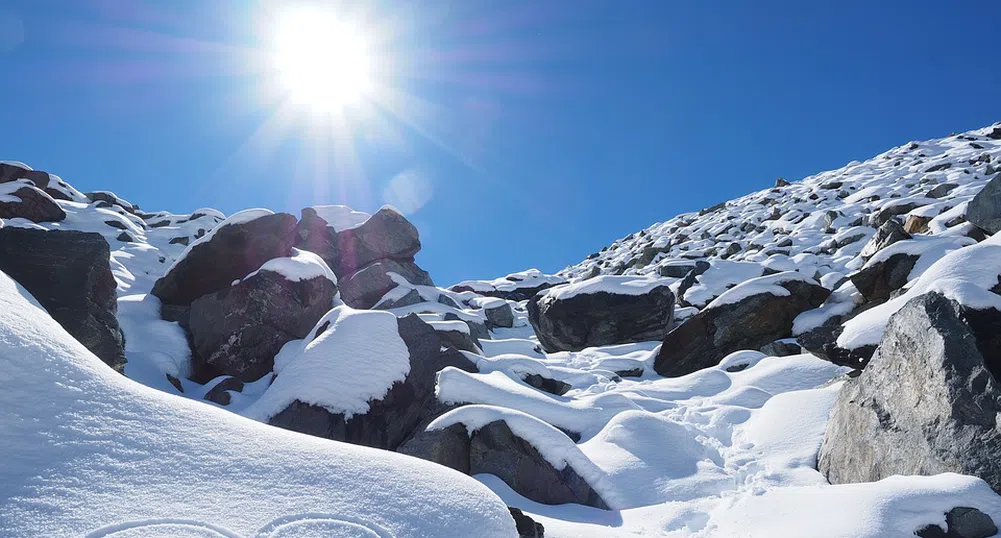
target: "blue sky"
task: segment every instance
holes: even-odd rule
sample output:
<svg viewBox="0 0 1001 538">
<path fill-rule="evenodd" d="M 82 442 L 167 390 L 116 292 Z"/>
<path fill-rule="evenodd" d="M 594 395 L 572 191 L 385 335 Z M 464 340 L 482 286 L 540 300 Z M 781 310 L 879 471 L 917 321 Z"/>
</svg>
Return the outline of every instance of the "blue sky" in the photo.
<svg viewBox="0 0 1001 538">
<path fill-rule="evenodd" d="M 0 5 L 0 99 L 6 127 L 0 131 L 0 156 L 59 174 L 82 190 L 110 189 L 149 210 L 188 212 L 207 205 L 230 213 L 249 206 L 297 212 L 305 205 L 339 203 L 370 211 L 389 200 L 407 206 L 425 245 L 417 259 L 442 286 L 467 278 L 490 278 L 533 266 L 553 272 L 644 226 L 771 185 L 778 176 L 794 179 L 870 157 L 892 146 L 984 126 L 1001 119 L 1001 79 L 995 46 L 1001 3 L 994 1 L 933 2 L 671 1 L 667 0 L 503 2 L 472 0 L 359 3 L 341 8 L 347 18 L 371 33 L 382 84 L 392 89 L 392 107 L 372 106 L 355 112 L 337 129 L 302 110 L 281 114 L 280 97 L 266 90 L 275 73 L 255 63 L 267 41 L 264 29 L 279 3 L 229 0 L 7 0 Z"/>
</svg>

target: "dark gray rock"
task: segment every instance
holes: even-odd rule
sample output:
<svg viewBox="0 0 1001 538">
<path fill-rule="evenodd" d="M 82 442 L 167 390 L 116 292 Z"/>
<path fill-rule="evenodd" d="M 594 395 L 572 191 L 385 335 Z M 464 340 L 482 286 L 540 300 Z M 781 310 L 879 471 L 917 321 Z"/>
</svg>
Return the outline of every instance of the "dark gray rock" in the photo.
<svg viewBox="0 0 1001 538">
<path fill-rule="evenodd" d="M 661 276 L 677 278 L 684 278 L 694 270 L 694 276 L 698 276 L 710 268 L 710 263 L 700 260 L 692 262 L 672 262 L 658 267 L 658 272 Z"/>
<path fill-rule="evenodd" d="M 400 336 L 406 344 L 410 354 L 410 372 L 403 382 L 394 383 L 383 399 L 369 402 L 370 408 L 366 414 L 356 414 L 346 420 L 343 414 L 331 412 L 323 408 L 295 400 L 290 406 L 270 419 L 270 424 L 295 431 L 321 437 L 379 448 L 394 450 L 413 435 L 418 425 L 442 411 L 435 403 L 434 390 L 437 371 L 449 366 L 475 373 L 475 366 L 459 352 L 447 346 L 443 348 L 441 340 L 432 327 L 413 314 L 398 319 Z"/>
<path fill-rule="evenodd" d="M 116 282 L 110 268 L 110 247 L 100 234 L 74 231 L 48 231 L 10 227 L 0 228 L 0 269 L 24 287 L 66 331 L 112 368 L 121 371 L 126 362 L 124 351 L 124 338 L 116 318 L 117 308 Z"/>
<path fill-rule="evenodd" d="M 167 305 L 187 305 L 199 297 L 227 288 L 235 280 L 241 279 L 258 268 L 270 259 L 289 256 L 295 242 L 296 218 L 286 213 L 278 213 L 242 223 L 225 225 L 215 230 L 215 234 L 207 241 L 193 245 L 184 258 L 180 260 L 162 277 L 153 286 L 151 293 Z"/>
<path fill-rule="evenodd" d="M 967 220 L 986 232 L 989 236 L 1001 231 L 1001 174 L 998 174 L 986 184 L 983 188 L 969 203 L 966 213 Z"/>
<path fill-rule="evenodd" d="M 420 250 L 421 246 L 417 229 L 404 216 L 385 206 L 359 226 L 337 232 L 312 208 L 303 208 L 297 231 L 296 247 L 314 252 L 324 259 L 339 277 L 344 277 L 379 261 L 392 260 L 401 264 L 412 264 L 414 255 Z"/>
<path fill-rule="evenodd" d="M 232 398 L 228 391 L 241 392 L 244 387 L 244 383 L 238 379 L 233 377 L 226 377 L 206 393 L 203 399 L 225 406 L 230 404 Z"/>
<path fill-rule="evenodd" d="M 991 517 L 977 509 L 969 507 L 956 507 L 946 513 L 947 531 L 936 525 L 927 526 L 914 533 L 921 538 L 988 538 L 994 536 L 998 533 L 998 529 Z"/>
<path fill-rule="evenodd" d="M 881 250 L 897 242 L 913 238 L 896 219 L 891 219 L 881 225 L 860 252 L 860 256 L 866 261 Z"/>
<path fill-rule="evenodd" d="M 405 295 L 397 299 L 387 299 L 380 302 L 372 308 L 386 310 L 408 306 L 425 302 L 423 298 L 416 289 L 411 288 Z"/>
<path fill-rule="evenodd" d="M 519 538 L 544 538 L 544 526 L 523 513 L 519 508 L 509 507 L 509 510 L 516 524 L 516 528 Z"/>
<path fill-rule="evenodd" d="M 909 280 L 908 276 L 919 258 L 919 256 L 905 253 L 896 253 L 884 260 L 868 264 L 861 270 L 849 276 L 854 285 L 866 300 L 873 303 L 881 303 L 891 298 L 891 294 L 906 285 Z"/>
<path fill-rule="evenodd" d="M 1001 414 L 1001 390 L 995 378 L 1001 371 L 1001 313 L 994 310 L 978 311 L 967 309 L 937 293 L 928 293 L 911 300 L 891 317 L 881 342 L 868 366 L 856 379 L 847 381 L 834 405 L 819 456 L 819 470 L 834 484 L 876 481 L 892 475 L 931 475 L 947 471 L 980 477 L 997 491 L 1001 491 L 1001 433 L 997 419 Z"/>
<path fill-rule="evenodd" d="M 0 163 L 0 183 L 5 183 L 22 179 L 27 179 L 36 187 L 55 199 L 60 200 L 68 200 L 69 198 L 58 187 L 53 180 L 49 173 L 37 170 L 31 170 L 9 163 Z"/>
<path fill-rule="evenodd" d="M 484 313 L 487 321 L 488 327 L 495 328 L 510 328 L 514 326 L 514 314 L 510 304 L 505 301 L 504 303 L 489 307 L 484 307 Z"/>
<path fill-rule="evenodd" d="M 31 185 L 24 185 L 11 194 L 21 201 L 0 202 L 0 219 L 23 218 L 37 223 L 44 222 L 56 222 L 65 219 L 66 214 L 47 193 Z"/>
<path fill-rule="evenodd" d="M 931 198 L 941 198 L 946 196 L 954 190 L 959 185 L 952 183 L 943 183 L 945 184 L 940 184 L 931 189 L 926 195 L 926 197 Z"/>
<path fill-rule="evenodd" d="M 781 357 L 795 355 L 802 353 L 802 347 L 798 344 L 794 342 L 782 341 L 775 341 L 759 348 L 761 352 L 769 356 Z"/>
<path fill-rule="evenodd" d="M 454 424 L 446 428 L 419 432 L 397 448 L 398 452 L 429 461 L 457 470 L 466 474 L 470 474 L 470 436 L 464 424 Z"/>
<path fill-rule="evenodd" d="M 479 429 L 472 435 L 470 443 L 470 474 L 486 473 L 495 475 L 524 497 L 545 504 L 556 504 L 575 503 L 608 510 L 607 505 L 583 478 L 568 464 L 561 470 L 556 470 L 538 451 L 530 442 L 515 435 L 504 421 L 495 421 Z"/>
<path fill-rule="evenodd" d="M 929 173 L 939 171 L 946 170 L 952 167 L 952 163 L 948 162 L 943 162 L 945 163 L 940 163 L 932 166 L 925 170 L 925 173 Z"/>
<path fill-rule="evenodd" d="M 323 277 L 294 281 L 287 280 L 283 275 L 270 271 L 261 271 L 245 280 L 216 292 L 203 296 L 192 302 L 186 327 L 191 336 L 193 380 L 203 382 L 221 375 L 229 375 L 245 382 L 255 381 L 273 370 L 274 357 L 286 342 L 305 337 L 320 318 L 332 308 L 337 289 L 333 282 Z"/>
<path fill-rule="evenodd" d="M 870 222 L 875 226 L 880 226 L 891 220 L 895 220 L 895 217 L 906 214 L 915 209 L 925 204 L 921 202 L 905 202 L 885 207 L 872 215 Z"/>
<path fill-rule="evenodd" d="M 845 349 L 837 345 L 837 339 L 843 331 L 843 327 L 840 321 L 819 327 L 797 336 L 797 342 L 807 351 L 821 359 L 843 366 L 859 369 L 865 368 L 875 351 L 875 346 L 866 346 L 856 349 Z"/>
<path fill-rule="evenodd" d="M 706 308 L 669 332 L 665 337 L 654 366 L 659 374 L 669 377 L 681 376 L 716 364 L 727 355 L 735 351 L 745 349 L 758 349 L 767 344 L 790 336 L 794 318 L 803 311 L 819 307 L 827 298 L 831 292 L 818 284 L 799 280 L 797 275 L 791 275 L 789 280 L 776 280 L 776 284 L 790 292 L 788 296 L 780 296 L 769 293 L 760 293 L 745 298 L 735 303 Z"/>
<path fill-rule="evenodd" d="M 376 262 L 356 272 L 340 278 L 338 283 L 341 291 L 341 297 L 344 302 L 353 308 L 366 309 L 371 308 L 381 300 L 387 293 L 398 285 L 387 273 L 396 273 L 412 284 L 430 286 L 435 286 L 429 274 L 411 261 L 400 261 L 385 259 Z"/>
<path fill-rule="evenodd" d="M 521 377 L 525 382 L 531 386 L 545 392 L 559 396 L 563 395 L 571 389 L 571 385 L 562 381 L 546 377 L 536 374 L 528 374 Z"/>
<path fill-rule="evenodd" d="M 529 320 L 544 349 L 550 352 L 561 351 L 578 351 L 586 347 L 656 340 L 661 339 L 673 320 L 674 295 L 666 284 L 641 295 L 627 295 L 604 292 L 579 294 L 565 299 L 556 299 L 545 294 L 536 295 L 526 304 Z"/>
<path fill-rule="evenodd" d="M 458 350 L 472 352 L 470 353 L 482 354 L 482 350 L 475 339 L 471 336 L 469 332 L 465 332 L 460 330 L 449 330 L 436 328 L 439 337 L 445 345 L 448 345 Z"/>
<path fill-rule="evenodd" d="M 96 191 L 85 193 L 85 196 L 94 202 L 103 202 L 113 206 L 119 207 L 130 213 L 134 214 L 138 213 L 139 207 L 119 197 L 113 193 L 108 191 Z"/>
</svg>

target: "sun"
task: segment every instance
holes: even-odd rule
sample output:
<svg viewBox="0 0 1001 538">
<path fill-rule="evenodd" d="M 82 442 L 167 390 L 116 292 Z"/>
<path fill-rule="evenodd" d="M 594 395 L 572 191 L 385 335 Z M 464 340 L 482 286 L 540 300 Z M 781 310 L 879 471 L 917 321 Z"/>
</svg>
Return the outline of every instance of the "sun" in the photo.
<svg viewBox="0 0 1001 538">
<path fill-rule="evenodd" d="M 363 101 L 372 91 L 372 69 L 369 46 L 364 37 L 358 30 L 338 19 L 335 14 L 318 7 L 302 7 L 288 10 L 279 15 L 275 40 L 275 51 L 274 60 L 281 88 L 291 101 L 321 111 L 336 112 Z"/>
</svg>

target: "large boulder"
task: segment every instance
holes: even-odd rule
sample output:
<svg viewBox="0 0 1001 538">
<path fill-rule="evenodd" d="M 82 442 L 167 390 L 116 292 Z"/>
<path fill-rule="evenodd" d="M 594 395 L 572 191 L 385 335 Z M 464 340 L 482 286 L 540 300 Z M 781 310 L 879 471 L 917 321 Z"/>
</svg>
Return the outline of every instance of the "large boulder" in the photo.
<svg viewBox="0 0 1001 538">
<path fill-rule="evenodd" d="M 100 234 L 75 231 L 48 231 L 10 227 L 0 228 L 0 269 L 27 289 L 55 320 L 70 334 L 108 365 L 120 372 L 126 363 L 123 335 L 116 318 L 117 310 L 116 282 L 110 268 L 110 247 Z"/>
<path fill-rule="evenodd" d="M 819 456 L 819 470 L 834 484 L 876 481 L 892 475 L 931 475 L 947 471 L 978 476 L 1001 492 L 1001 389 L 995 377 L 1001 370 L 1001 312 L 992 309 L 980 311 L 967 308 L 936 293 L 927 293 L 910 300 L 890 318 L 886 331 L 869 365 L 856 379 L 846 381 L 834 405 Z"/>
<path fill-rule="evenodd" d="M 966 213 L 966 219 L 990 235 L 994 234 L 1001 230 L 1001 174 L 998 174 L 986 184 L 980 192 L 969 202 Z"/>
<path fill-rule="evenodd" d="M 884 259 L 880 259 L 869 263 L 849 278 L 867 302 L 878 303 L 884 302 L 890 298 L 892 293 L 907 284 L 910 273 L 919 259 L 919 255 L 902 252 L 898 252 Z"/>
<path fill-rule="evenodd" d="M 368 409 L 365 413 L 355 414 L 335 413 L 326 408 L 296 399 L 283 410 L 268 419 L 272 425 L 316 436 L 386 449 L 395 449 L 412 434 L 419 424 L 441 409 L 434 405 L 435 378 L 438 371 L 450 366 L 472 372 L 476 371 L 475 366 L 460 352 L 443 344 L 433 328 L 414 314 L 397 319 L 399 336 L 405 344 L 409 355 L 409 371 L 403 381 L 393 383 L 384 397 L 368 402 Z M 368 375 L 366 364 L 358 364 L 358 376 Z M 378 369 L 380 365 L 372 365 L 371 368 Z"/>
<path fill-rule="evenodd" d="M 43 171 L 34 170 L 13 162 L 0 163 L 0 184 L 6 183 L 23 179 L 29 181 L 36 187 L 55 199 L 60 200 L 69 200 L 79 202 L 87 202 L 88 200 L 84 195 L 56 176 Z"/>
<path fill-rule="evenodd" d="M 327 262 L 339 277 L 345 276 L 380 260 L 395 260 L 401 262 L 412 262 L 421 245 L 417 229 L 397 211 L 387 205 L 359 224 L 352 222 L 330 223 L 313 207 L 303 209 L 298 231 L 298 247 L 318 254 Z"/>
<path fill-rule="evenodd" d="M 556 469 L 529 440 L 515 434 L 505 420 L 499 419 L 483 425 L 473 423 L 474 428 L 461 422 L 438 428 L 434 427 L 420 432 L 399 448 L 400 452 L 441 464 L 471 475 L 494 474 L 522 496 L 542 504 L 557 504 L 576 503 L 603 509 L 609 509 L 605 502 L 568 462 L 562 469 Z M 573 445 L 571 438 L 565 438 L 566 445 Z"/>
<path fill-rule="evenodd" d="M 795 272 L 783 272 L 749 280 L 725 292 L 694 316 L 672 330 L 666 335 L 654 365 L 659 374 L 670 377 L 681 376 L 716 364 L 727 355 L 735 351 L 747 349 L 758 349 L 774 341 L 791 336 L 793 321 L 798 314 L 821 305 L 831 292 L 811 279 Z"/>
<path fill-rule="evenodd" d="M 295 243 L 296 221 L 294 216 L 284 213 L 271 214 L 262 210 L 249 210 L 232 216 L 186 250 L 182 255 L 154 285 L 151 292 L 165 305 L 187 306 L 197 298 L 229 287 L 234 280 L 241 279 L 271 259 L 288 256 Z"/>
<path fill-rule="evenodd" d="M 891 219 L 882 224 L 860 252 L 860 256 L 865 260 L 867 260 L 883 249 L 897 242 L 913 238 L 896 219 Z"/>
<path fill-rule="evenodd" d="M 256 381 L 273 370 L 275 356 L 286 342 L 306 337 L 316 322 L 331 309 L 338 289 L 331 277 L 319 275 L 297 280 L 275 271 L 261 270 L 236 284 L 197 299 L 191 304 L 187 324 L 192 344 L 192 378 L 203 383 L 220 375 L 228 375 L 245 382 Z M 324 264 L 317 256 L 303 252 L 299 256 L 311 255 L 317 263 Z"/>
<path fill-rule="evenodd" d="M 44 222 L 55 222 L 65 219 L 66 214 L 53 199 L 50 195 L 32 185 L 26 181 L 20 181 L 0 185 L 0 219 L 23 218 L 37 223 Z"/>
<path fill-rule="evenodd" d="M 673 320 L 675 298 L 667 282 L 632 276 L 603 275 L 580 283 L 557 287 L 533 297 L 527 304 L 528 317 L 542 346 L 548 351 L 577 351 L 587 347 L 655 340 L 661 339 Z"/>
<path fill-rule="evenodd" d="M 401 283 L 393 279 L 393 273 L 411 284 L 430 286 L 435 286 L 429 274 L 414 263 L 409 261 L 399 261 L 386 259 L 375 262 L 355 272 L 342 277 L 339 281 L 342 300 L 351 307 L 363 309 L 372 308 L 390 291 L 397 287 Z"/>
</svg>

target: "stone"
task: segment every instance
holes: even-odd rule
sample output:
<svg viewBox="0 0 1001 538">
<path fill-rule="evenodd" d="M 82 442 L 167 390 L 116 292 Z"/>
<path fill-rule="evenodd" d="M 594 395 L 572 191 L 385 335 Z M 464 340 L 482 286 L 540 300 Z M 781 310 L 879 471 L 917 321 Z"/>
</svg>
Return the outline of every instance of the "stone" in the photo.
<svg viewBox="0 0 1001 538">
<path fill-rule="evenodd" d="M 411 437 L 420 423 L 441 413 L 442 409 L 435 405 L 434 391 L 437 372 L 446 367 L 456 367 L 468 372 L 476 372 L 476 367 L 460 352 L 445 346 L 433 328 L 414 314 L 398 319 L 399 333 L 410 353 L 410 371 L 405 380 L 393 384 L 386 396 L 379 400 L 369 402 L 370 408 L 367 413 L 353 415 L 347 420 L 343 413 L 333 413 L 323 408 L 296 400 L 287 408 L 271 418 L 268 424 L 320 437 L 379 448 L 394 450 Z M 360 374 L 364 371 L 360 365 Z"/>
<path fill-rule="evenodd" d="M 234 377 L 227 377 L 215 385 L 206 393 L 203 399 L 209 401 L 225 406 L 230 404 L 232 398 L 228 391 L 242 392 L 245 383 Z"/>
<path fill-rule="evenodd" d="M 527 374 L 522 376 L 522 379 L 529 385 L 540 390 L 554 395 L 561 396 L 567 392 L 573 387 L 571 385 L 562 381 L 546 377 L 536 374 Z"/>
<path fill-rule="evenodd" d="M 1001 370 L 1001 313 L 992 309 L 979 311 L 966 308 L 939 294 L 932 292 L 913 298 L 890 318 L 882 340 L 868 365 L 856 379 L 846 381 L 834 404 L 820 452 L 818 469 L 833 484 L 877 481 L 892 475 L 931 475 L 948 472 L 978 476 L 997 491 L 1001 491 L 1001 432 L 998 421 L 1001 411 L 1001 387 L 995 379 Z"/>
<path fill-rule="evenodd" d="M 966 219 L 991 236 L 1001 230 L 1001 174 L 998 174 L 988 182 L 976 196 L 969 202 L 966 213 Z"/>
<path fill-rule="evenodd" d="M 545 531 L 544 526 L 523 513 L 519 508 L 509 507 L 509 510 L 516 524 L 516 529 L 519 538 L 544 538 Z"/>
<path fill-rule="evenodd" d="M 886 247 L 900 241 L 911 239 L 911 236 L 897 220 L 891 219 L 880 226 L 872 237 L 863 248 L 860 253 L 863 260 L 867 260 Z"/>
<path fill-rule="evenodd" d="M 260 271 L 252 276 L 220 291 L 203 296 L 191 303 L 186 327 L 190 335 L 192 347 L 192 379 L 203 383 L 220 375 L 232 376 L 244 382 L 256 381 L 273 370 L 275 356 L 288 341 L 305 337 L 320 318 L 332 308 L 337 289 L 333 282 L 323 276 L 299 281 L 290 281 L 280 274 L 272 271 Z"/>
<path fill-rule="evenodd" d="M 259 268 L 270 259 L 289 256 L 295 242 L 296 218 L 283 212 L 236 224 L 227 224 L 215 229 L 211 238 L 189 247 L 185 256 L 176 262 L 153 286 L 151 294 L 158 297 L 164 305 L 187 305 L 200 297 L 229 287 L 234 280 L 239 280 Z"/>
<path fill-rule="evenodd" d="M 24 218 L 36 223 L 47 222 L 57 222 L 65 219 L 66 213 L 47 193 L 29 184 L 25 184 L 10 194 L 20 201 L 0 201 L 0 219 Z"/>
<path fill-rule="evenodd" d="M 929 525 L 915 532 L 916 535 L 922 538 L 988 538 L 994 536 L 998 533 L 998 529 L 991 517 L 977 509 L 969 507 L 956 507 L 946 513 L 947 531 L 936 525 Z"/>
<path fill-rule="evenodd" d="M 406 261 L 402 262 L 387 259 L 378 261 L 356 272 L 340 278 L 338 284 L 340 288 L 342 300 L 351 307 L 362 309 L 369 309 L 379 302 L 386 294 L 398 285 L 388 273 L 395 273 L 412 284 L 428 286 L 435 286 L 429 274 L 414 263 Z"/>
<path fill-rule="evenodd" d="M 514 326 L 514 313 L 509 303 L 505 301 L 501 303 L 492 304 L 484 307 L 484 314 L 486 318 L 488 326 L 494 328 L 510 328 Z"/>
<path fill-rule="evenodd" d="M 785 341 L 780 340 L 765 345 L 760 348 L 760 351 L 766 355 L 770 356 L 781 357 L 795 355 L 802 353 L 802 347 L 795 342 Z"/>
<path fill-rule="evenodd" d="M 658 267 L 658 272 L 661 276 L 677 278 L 684 278 L 690 273 L 694 271 L 694 276 L 698 276 L 710 268 L 710 263 L 700 260 L 693 262 L 671 262 Z"/>
<path fill-rule="evenodd" d="M 362 224 L 356 227 L 340 231 L 336 235 L 338 258 L 332 267 L 338 276 L 354 272 L 378 260 L 390 259 L 405 262 L 412 262 L 415 254 L 422 248 L 416 227 L 398 212 L 388 207 L 383 207 Z"/>
<path fill-rule="evenodd" d="M 66 331 L 112 368 L 122 371 L 126 362 L 124 351 L 124 337 L 117 320 L 117 285 L 110 267 L 110 246 L 100 234 L 75 231 L 47 231 L 35 229 L 0 227 L 0 269 L 26 289 Z"/>
<path fill-rule="evenodd" d="M 946 196 L 952 192 L 959 185 L 952 183 L 943 183 L 945 184 L 940 184 L 931 189 L 926 195 L 926 197 L 931 198 L 942 198 Z"/>
<path fill-rule="evenodd" d="M 565 351 L 578 351 L 587 347 L 657 340 L 661 339 L 673 320 L 674 295 L 667 285 L 657 286 L 643 295 L 631 295 L 603 292 L 578 294 L 571 297 L 558 299 L 545 294 L 540 294 L 530 299 L 527 305 L 528 318 L 543 348 L 548 352 Z"/>
<path fill-rule="evenodd" d="M 797 341 L 803 349 L 819 358 L 838 365 L 859 369 L 865 368 L 875 351 L 876 346 L 865 346 L 855 349 L 845 349 L 837 345 L 837 339 L 844 330 L 839 319 L 835 322 L 818 327 L 797 336 Z"/>
<path fill-rule="evenodd" d="M 891 294 L 906 285 L 911 271 L 919 259 L 918 255 L 903 253 L 896 253 L 883 260 L 869 263 L 859 271 L 853 274 L 849 278 L 867 302 L 881 303 L 891 298 Z"/>
<path fill-rule="evenodd" d="M 679 377 L 715 365 L 728 354 L 742 349 L 758 349 L 768 344 L 791 335 L 793 319 L 804 311 L 819 307 L 832 292 L 796 273 L 788 272 L 759 278 L 784 289 L 790 294 L 782 296 L 766 292 L 756 293 L 731 304 L 711 305 L 667 333 L 653 365 L 658 374 L 668 377 Z"/>
</svg>

